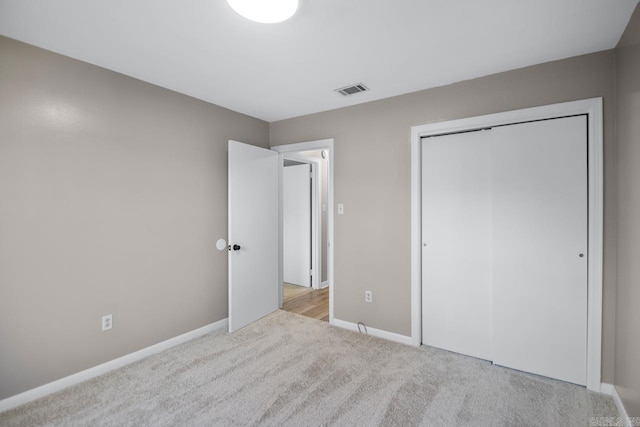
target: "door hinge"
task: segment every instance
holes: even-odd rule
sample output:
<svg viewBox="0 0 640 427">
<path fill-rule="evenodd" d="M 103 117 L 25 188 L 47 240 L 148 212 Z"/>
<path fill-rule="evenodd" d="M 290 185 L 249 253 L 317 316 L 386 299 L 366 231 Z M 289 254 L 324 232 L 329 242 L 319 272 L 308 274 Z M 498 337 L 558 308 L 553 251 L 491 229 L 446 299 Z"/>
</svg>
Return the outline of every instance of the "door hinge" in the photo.
<svg viewBox="0 0 640 427">
<path fill-rule="evenodd" d="M 313 276 L 313 271 L 312 268 L 309 272 L 310 276 Z"/>
</svg>

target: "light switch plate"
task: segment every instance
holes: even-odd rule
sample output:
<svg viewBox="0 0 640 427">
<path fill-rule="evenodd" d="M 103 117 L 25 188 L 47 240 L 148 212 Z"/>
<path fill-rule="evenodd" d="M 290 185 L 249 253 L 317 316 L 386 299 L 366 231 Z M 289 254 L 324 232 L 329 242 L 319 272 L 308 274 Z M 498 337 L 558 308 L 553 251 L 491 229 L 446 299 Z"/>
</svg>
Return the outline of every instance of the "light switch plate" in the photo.
<svg viewBox="0 0 640 427">
<path fill-rule="evenodd" d="M 338 206 L 338 214 L 344 214 L 344 205 L 341 203 L 339 203 Z"/>
</svg>

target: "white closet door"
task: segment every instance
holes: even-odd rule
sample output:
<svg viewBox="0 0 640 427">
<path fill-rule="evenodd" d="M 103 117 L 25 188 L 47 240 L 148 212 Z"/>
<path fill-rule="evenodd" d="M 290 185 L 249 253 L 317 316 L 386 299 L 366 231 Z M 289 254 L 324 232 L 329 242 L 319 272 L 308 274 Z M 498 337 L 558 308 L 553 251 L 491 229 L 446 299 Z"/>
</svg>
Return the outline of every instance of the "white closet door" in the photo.
<svg viewBox="0 0 640 427">
<path fill-rule="evenodd" d="M 587 312 L 587 126 L 585 116 L 573 117 L 492 128 L 493 248 L 494 269 L 493 274 L 493 361 L 497 364 L 582 385 L 586 383 Z"/>
<path fill-rule="evenodd" d="M 471 132 L 423 139 L 422 149 L 422 327 L 424 344 L 485 359 L 491 359 L 491 280 L 492 259 L 491 254 L 491 212 L 490 131 Z"/>
<path fill-rule="evenodd" d="M 311 189 L 310 164 L 303 164 L 284 167 L 283 172 L 283 280 L 288 283 L 308 287 L 312 286 L 310 274 L 311 266 Z"/>
</svg>

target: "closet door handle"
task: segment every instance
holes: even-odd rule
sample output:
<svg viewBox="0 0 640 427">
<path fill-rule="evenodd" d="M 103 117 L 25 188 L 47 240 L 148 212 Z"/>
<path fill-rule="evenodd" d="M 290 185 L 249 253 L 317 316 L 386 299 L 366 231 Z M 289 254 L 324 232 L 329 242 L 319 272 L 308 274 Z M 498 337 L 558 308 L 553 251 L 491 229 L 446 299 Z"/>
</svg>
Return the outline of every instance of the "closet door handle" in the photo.
<svg viewBox="0 0 640 427">
<path fill-rule="evenodd" d="M 233 249 L 235 251 L 239 251 L 241 248 L 241 246 L 236 244 L 232 245 L 234 246 L 229 245 L 228 248 L 229 252 L 230 251 Z"/>
</svg>

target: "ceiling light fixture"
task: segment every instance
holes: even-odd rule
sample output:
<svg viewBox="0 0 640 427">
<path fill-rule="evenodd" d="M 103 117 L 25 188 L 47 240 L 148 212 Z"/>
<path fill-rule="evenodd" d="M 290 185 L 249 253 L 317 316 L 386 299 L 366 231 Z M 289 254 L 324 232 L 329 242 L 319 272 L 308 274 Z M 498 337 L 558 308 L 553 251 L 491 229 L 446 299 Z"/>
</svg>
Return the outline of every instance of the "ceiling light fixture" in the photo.
<svg viewBox="0 0 640 427">
<path fill-rule="evenodd" d="M 298 0 L 227 0 L 228 3 L 235 12 L 244 17 L 253 21 L 261 23 L 276 23 L 284 21 L 290 18 L 296 11 L 298 7 Z"/>
</svg>

